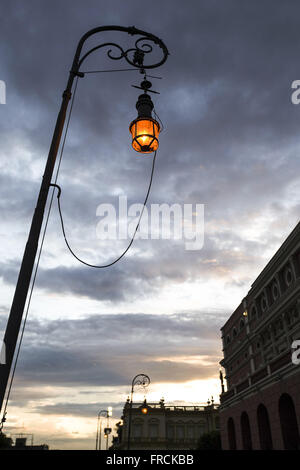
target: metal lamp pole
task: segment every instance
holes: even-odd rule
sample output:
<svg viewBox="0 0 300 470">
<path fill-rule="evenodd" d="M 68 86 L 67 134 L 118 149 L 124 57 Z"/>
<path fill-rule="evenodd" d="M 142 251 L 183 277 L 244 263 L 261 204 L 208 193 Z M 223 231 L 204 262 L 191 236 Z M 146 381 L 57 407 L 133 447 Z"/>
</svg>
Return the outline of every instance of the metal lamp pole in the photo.
<svg viewBox="0 0 300 470">
<path fill-rule="evenodd" d="M 108 450 L 109 437 L 109 433 L 107 434 L 106 435 L 106 450 Z M 107 429 L 109 429 L 109 413 L 107 413 Z"/>
<path fill-rule="evenodd" d="M 101 443 L 102 425 L 101 416 L 104 412 L 104 416 L 106 416 L 108 420 L 109 414 L 109 410 L 101 410 L 98 414 L 97 420 L 97 424 L 96 443 L 96 450 L 101 450 Z"/>
<path fill-rule="evenodd" d="M 113 56 L 111 48 L 106 54 L 110 59 L 117 60 L 124 58 L 131 66 L 141 70 L 154 68 L 163 64 L 167 59 L 168 51 L 163 42 L 157 37 L 151 34 L 133 27 L 111 26 L 101 26 L 88 31 L 79 41 L 73 61 L 66 88 L 63 94 L 61 106 L 57 119 L 49 152 L 38 198 L 32 221 L 30 230 L 21 265 L 11 308 L 4 337 L 4 344 L 6 360 L 4 364 L 0 363 L 0 412 L 2 406 L 8 382 L 16 346 L 33 269 L 37 251 L 44 213 L 54 168 L 64 126 L 68 105 L 75 76 L 83 77 L 84 73 L 80 72 L 80 68 L 85 59 L 93 52 L 103 47 L 112 46 L 117 53 Z M 142 36 L 135 41 L 134 47 L 126 50 L 114 43 L 103 43 L 98 45 L 81 55 L 83 46 L 89 37 L 106 31 L 113 31 L 124 32 L 133 36 L 137 35 Z M 161 49 L 162 59 L 150 65 L 144 65 L 144 56 L 152 52 L 154 44 Z M 6 418 L 3 417 L 0 427 L 0 431 Z"/>
<path fill-rule="evenodd" d="M 131 392 L 130 402 L 129 406 L 128 423 L 127 450 L 131 449 L 130 448 L 131 427 L 132 411 L 133 398 L 134 388 L 137 384 L 137 386 L 147 387 L 150 383 L 150 379 L 148 375 L 144 374 L 139 374 L 134 377 L 132 381 Z"/>
</svg>

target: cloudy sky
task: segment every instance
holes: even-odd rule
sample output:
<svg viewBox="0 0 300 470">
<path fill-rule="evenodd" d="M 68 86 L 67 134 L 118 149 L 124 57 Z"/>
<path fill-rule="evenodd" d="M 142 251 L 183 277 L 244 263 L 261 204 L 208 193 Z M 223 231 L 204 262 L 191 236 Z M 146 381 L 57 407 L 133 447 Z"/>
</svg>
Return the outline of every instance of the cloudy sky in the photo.
<svg viewBox="0 0 300 470">
<path fill-rule="evenodd" d="M 300 203 L 299 182 L 300 107 L 291 102 L 292 82 L 300 78 L 299 48 L 300 42 L 299 22 L 300 6 L 298 1 L 254 0 L 153 0 L 145 10 L 144 2 L 115 0 L 52 0 L 5 0 L 1 5 L 0 79 L 6 83 L 6 104 L 0 104 L 0 215 L 0 331 L 2 339 L 58 110 L 77 42 L 86 31 L 100 25 L 135 26 L 162 38 L 170 52 L 167 63 L 148 73 L 163 79 L 152 79 L 153 89 L 161 93 L 152 96 L 156 110 L 164 125 L 148 204 L 193 205 L 204 204 L 204 244 L 202 250 L 187 250 L 185 239 L 137 239 L 125 257 L 111 268 L 96 270 L 78 263 L 67 250 L 63 239 L 55 200 L 52 209 L 7 414 L 6 433 L 33 432 L 37 443 L 46 442 L 53 449 L 94 449 L 97 411 L 112 406 L 114 418 L 119 418 L 134 375 L 143 372 L 152 378 L 146 399 L 202 403 L 213 395 L 217 402 L 220 389 L 218 373 L 221 356 L 220 328 L 242 299 L 261 270 L 297 223 Z M 120 196 L 128 198 L 128 205 L 143 202 L 150 178 L 152 156 L 139 156 L 130 146 L 129 124 L 136 116 L 135 105 L 139 91 L 130 86 L 140 84 L 142 75 L 132 71 L 86 74 L 79 82 L 58 181 L 62 188 L 62 202 L 66 231 L 75 253 L 91 264 L 105 264 L 120 256 L 129 240 L 101 240 L 97 234 L 99 219 L 97 209 L 100 204 L 112 204 L 117 210 Z M 112 61 L 103 50 L 92 54 L 84 64 L 84 71 L 129 68 L 126 60 Z M 131 38 L 123 33 L 104 33 L 89 43 L 115 42 L 127 48 L 132 46 Z"/>
</svg>

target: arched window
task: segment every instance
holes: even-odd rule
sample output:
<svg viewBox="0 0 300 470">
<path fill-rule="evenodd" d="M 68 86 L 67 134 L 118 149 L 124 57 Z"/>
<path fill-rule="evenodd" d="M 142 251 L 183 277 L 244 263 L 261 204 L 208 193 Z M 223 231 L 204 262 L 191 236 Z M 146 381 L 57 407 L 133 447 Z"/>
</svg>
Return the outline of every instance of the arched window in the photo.
<svg viewBox="0 0 300 470">
<path fill-rule="evenodd" d="M 252 450 L 252 442 L 250 424 L 248 414 L 244 411 L 241 416 L 241 427 L 242 435 L 243 449 L 246 450 Z"/>
<path fill-rule="evenodd" d="M 262 404 L 260 404 L 257 409 L 257 418 L 259 434 L 260 444 L 260 448 L 263 450 L 272 450 L 273 448 L 271 430 L 268 412 L 266 407 Z"/>
<path fill-rule="evenodd" d="M 186 423 L 186 437 L 189 439 L 195 439 L 196 435 L 196 423 L 195 423 L 191 420 Z"/>
<path fill-rule="evenodd" d="M 277 286 L 277 282 L 276 279 L 273 283 L 271 288 L 273 300 L 276 301 L 279 295 L 278 284 Z"/>
<path fill-rule="evenodd" d="M 263 311 L 264 313 L 267 308 L 267 304 L 266 297 L 263 295 L 262 295 L 260 304 L 261 306 L 262 313 Z"/>
<path fill-rule="evenodd" d="M 160 420 L 152 418 L 154 419 L 150 419 L 148 423 L 148 437 L 152 439 L 155 439 L 159 437 L 159 421 Z"/>
<path fill-rule="evenodd" d="M 176 440 L 180 441 L 184 440 L 185 436 L 185 427 L 184 422 L 180 420 L 181 421 L 176 422 Z"/>
<path fill-rule="evenodd" d="M 143 421 L 140 419 L 134 419 L 133 422 L 133 427 L 132 434 L 133 438 L 141 438 L 143 434 Z"/>
<path fill-rule="evenodd" d="M 293 280 L 293 274 L 291 269 L 289 265 L 287 265 L 284 270 L 284 279 L 287 287 L 289 287 L 291 284 Z"/>
<path fill-rule="evenodd" d="M 172 421 L 167 421 L 167 428 L 166 426 L 167 432 L 167 439 L 170 440 L 174 440 L 175 438 L 175 423 Z"/>
<path fill-rule="evenodd" d="M 300 449 L 300 441 L 299 432 L 296 413 L 293 401 L 289 394 L 283 393 L 279 400 L 279 413 L 280 419 L 281 429 L 284 445 L 285 450 L 291 450 Z"/>
<path fill-rule="evenodd" d="M 245 324 L 244 320 L 242 319 L 241 318 L 240 323 L 239 327 L 240 325 L 240 330 L 242 330 L 244 328 Z"/>
<path fill-rule="evenodd" d="M 235 427 L 234 422 L 232 417 L 231 416 L 228 420 L 227 425 L 228 438 L 229 446 L 229 450 L 236 450 L 236 440 Z"/>
<path fill-rule="evenodd" d="M 251 319 L 255 318 L 257 314 L 257 310 L 255 306 L 255 304 L 251 309 L 250 313 L 250 317 Z"/>
</svg>

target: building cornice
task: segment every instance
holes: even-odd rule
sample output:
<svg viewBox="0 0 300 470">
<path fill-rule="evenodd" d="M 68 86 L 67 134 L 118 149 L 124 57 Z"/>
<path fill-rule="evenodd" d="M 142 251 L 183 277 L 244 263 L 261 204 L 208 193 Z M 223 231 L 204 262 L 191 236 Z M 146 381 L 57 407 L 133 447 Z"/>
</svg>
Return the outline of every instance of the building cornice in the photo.
<svg viewBox="0 0 300 470">
<path fill-rule="evenodd" d="M 268 283 L 266 278 L 272 276 L 272 271 L 274 274 L 275 267 L 280 263 L 282 258 L 286 259 L 286 252 L 292 251 L 292 249 L 297 247 L 300 243 L 300 222 L 299 222 L 283 243 L 264 268 L 255 280 L 252 285 L 248 295 L 260 285 Z"/>
</svg>

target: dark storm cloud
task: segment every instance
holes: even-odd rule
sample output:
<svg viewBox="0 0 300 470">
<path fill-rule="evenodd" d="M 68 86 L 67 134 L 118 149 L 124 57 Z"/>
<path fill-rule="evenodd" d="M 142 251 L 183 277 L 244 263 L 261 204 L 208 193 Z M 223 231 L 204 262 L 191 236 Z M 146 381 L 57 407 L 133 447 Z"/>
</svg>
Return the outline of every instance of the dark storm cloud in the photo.
<svg viewBox="0 0 300 470">
<path fill-rule="evenodd" d="M 255 169 L 257 161 L 265 161 L 270 187 L 274 176 L 278 175 L 281 189 L 291 180 L 292 161 L 282 163 L 283 171 L 272 170 L 273 150 L 286 155 L 288 145 L 298 134 L 298 109 L 290 103 L 290 82 L 299 75 L 295 53 L 299 45 L 297 14 L 299 8 L 296 2 L 284 3 L 267 1 L 242 3 L 228 0 L 220 6 L 220 2 L 190 1 L 188 6 L 168 1 L 159 4 L 159 16 L 155 23 L 144 15 L 143 7 L 134 1 L 122 9 L 122 2 L 114 2 L 114 8 L 104 2 L 87 2 L 84 10 L 79 3 L 69 1 L 45 3 L 33 1 L 29 3 L 11 2 L 3 22 L 2 60 L 9 88 L 23 103 L 24 112 L 18 115 L 17 125 L 34 149 L 46 154 L 62 88 L 77 39 L 98 14 L 108 22 L 134 23 L 163 37 L 170 49 L 171 55 L 161 73 L 165 79 L 161 81 L 153 80 L 162 93 L 155 101 L 166 126 L 166 131 L 163 135 L 154 194 L 167 200 L 178 192 L 182 202 L 193 195 L 200 196 L 200 202 L 208 202 L 214 214 L 219 211 L 221 197 L 229 199 L 223 212 L 235 211 L 235 215 L 240 213 L 242 204 L 255 205 L 258 201 L 265 207 L 275 194 L 266 193 L 264 184 L 257 188 L 257 178 L 261 177 Z M 111 187 L 118 186 L 129 190 L 127 182 L 138 200 L 144 192 L 148 165 L 139 166 L 129 163 L 132 157 L 124 152 L 122 142 L 128 140 L 128 132 L 123 125 L 131 113 L 134 118 L 135 91 L 130 91 L 130 84 L 138 80 L 138 76 L 124 73 L 89 77 L 79 84 L 79 92 L 62 170 L 64 185 L 88 166 L 90 173 L 82 176 L 83 194 L 85 201 L 90 191 L 98 191 L 98 201 L 107 200 Z M 238 201 L 230 192 L 230 187 L 246 181 L 251 198 L 243 190 Z M 6 106 L 7 115 L 16 123 L 17 99 L 12 107 Z M 78 207 L 75 184 L 73 185 L 70 211 Z M 129 164 L 132 168 L 127 180 L 121 177 Z M 15 200 L 19 196 L 12 192 L 3 199 Z M 119 93 L 120 86 L 124 81 L 128 93 Z M 94 66 L 105 59 L 95 56 Z M 275 193 L 278 200 L 283 195 L 280 191 Z"/>
<path fill-rule="evenodd" d="M 280 2 L 265 1 L 242 3 L 228 0 L 220 7 L 220 2 L 189 2 L 189 6 L 167 1 L 159 4 L 159 17 L 155 23 L 156 32 L 164 38 L 172 53 L 164 69 L 164 81 L 154 83 L 162 89 L 162 95 L 157 100 L 157 107 L 161 106 L 166 123 L 165 148 L 160 164 L 161 178 L 165 181 L 168 174 L 172 175 L 175 188 L 182 169 L 188 164 L 189 176 L 200 161 L 214 168 L 217 176 L 223 169 L 223 158 L 229 168 L 240 158 L 240 143 L 256 147 L 263 143 L 273 150 L 284 143 L 288 136 L 292 139 L 296 135 L 298 116 L 297 107 L 291 105 L 289 98 L 291 80 L 297 77 L 298 70 L 295 52 L 299 44 L 297 16 L 298 5 L 291 1 L 288 8 Z M 56 90 L 61 88 L 68 67 L 67 56 L 71 58 L 77 38 L 91 21 L 91 13 L 101 12 L 101 16 L 108 19 L 125 22 L 134 19 L 137 25 L 153 30 L 153 22 L 144 15 L 143 9 L 136 1 L 122 8 L 122 2 L 114 2 L 114 9 L 104 3 L 87 2 L 87 8 L 83 10 L 73 1 L 71 9 L 69 1 L 47 4 L 31 1 L 27 7 L 20 2 L 15 2 L 18 8 L 12 7 L 4 22 L 5 44 L 3 48 L 10 77 L 21 96 L 28 96 L 27 105 L 41 108 L 42 116 L 50 108 L 55 117 L 58 98 Z M 74 116 L 79 128 L 83 125 L 82 139 L 86 145 L 89 135 L 97 135 L 97 140 L 89 145 L 94 151 L 86 151 L 89 163 L 95 165 L 97 142 L 107 147 L 111 160 L 120 153 L 121 147 L 116 141 L 122 124 L 113 114 L 112 100 L 122 82 L 123 76 L 115 77 L 113 73 L 109 78 L 101 76 L 92 79 L 92 86 L 81 85 L 88 94 L 85 100 L 82 96 L 77 106 L 83 106 L 84 113 Z M 131 109 L 135 95 L 129 92 L 130 100 L 123 93 L 116 101 L 116 107 L 120 106 L 124 115 L 126 109 Z M 83 166 L 82 153 L 74 150 L 71 167 Z M 51 125 L 43 126 L 35 133 L 34 146 L 45 133 L 49 134 Z M 16 61 L 12 52 L 20 46 L 21 37 L 27 47 Z M 105 173 L 111 177 L 111 162 L 105 159 Z M 17 24 L 19 34 L 11 34 L 11 24 Z M 104 135 L 108 133 L 114 145 L 109 147 Z M 111 119 L 116 123 L 117 133 L 109 128 Z M 53 64 L 49 71 L 43 64 L 46 57 L 49 64 Z M 249 161 L 240 161 L 240 168 L 249 166 Z M 45 93 L 51 94 L 52 100 L 46 101 Z M 206 197 L 210 199 L 212 191 L 207 190 Z M 69 22 L 65 24 L 64 15 L 68 14 Z M 251 154 L 250 163 L 258 156 Z M 131 77 L 124 80 L 130 85 Z M 120 173 L 113 176 L 119 181 Z M 48 144 L 44 137 L 44 148 Z M 251 186 L 252 178 L 246 182 Z M 220 169 L 213 167 L 220 163 Z M 56 41 L 51 40 L 55 34 Z"/>
<path fill-rule="evenodd" d="M 108 271 L 93 271 L 83 267 L 61 265 L 48 269 L 41 263 L 36 286 L 50 292 L 69 293 L 98 300 L 121 301 L 154 295 L 164 286 L 198 280 L 225 279 L 228 285 L 248 286 L 253 272 L 258 273 L 266 259 L 266 250 L 280 245 L 285 228 L 276 225 L 283 216 L 287 217 L 287 230 L 292 229 L 298 217 L 298 203 L 289 198 L 290 187 L 297 184 L 299 161 L 298 148 L 299 108 L 290 104 L 291 82 L 300 77 L 297 56 L 300 43 L 298 20 L 300 9 L 298 2 L 260 1 L 250 2 L 230 1 L 153 1 L 153 9 L 159 15 L 145 15 L 144 5 L 139 2 L 102 2 L 54 1 L 50 3 L 33 0 L 29 2 L 13 1 L 7 4 L 1 27 L 1 78 L 7 82 L 7 104 L 2 108 L 0 203 L 2 221 L 15 226 L 20 240 L 25 240 L 57 113 L 76 43 L 85 31 L 99 24 L 134 25 L 163 37 L 171 53 L 166 65 L 152 72 L 164 80 L 153 80 L 153 88 L 162 93 L 152 98 L 164 125 L 150 202 L 205 203 L 206 233 L 204 250 L 190 254 L 179 243 L 156 241 L 135 241 L 135 258 L 128 257 Z M 124 245 L 109 247 L 93 243 L 96 222 L 95 211 L 100 202 L 116 203 L 115 190 L 123 190 L 131 202 L 143 202 L 151 169 L 151 158 L 138 156 L 129 150 L 128 124 L 135 116 L 136 91 L 130 85 L 139 83 L 141 76 L 135 72 L 87 75 L 79 83 L 59 181 L 63 189 L 62 204 L 68 233 L 72 241 L 82 239 L 78 251 L 90 262 L 106 261 L 122 251 Z M 47 255 L 58 261 L 65 248 L 62 242 L 56 206 L 53 208 L 48 235 Z M 260 240 L 249 240 L 240 230 L 240 225 L 251 226 L 251 220 L 270 212 L 270 222 Z M 100 53 L 85 64 L 86 69 L 126 67 Z M 11 286 L 16 281 L 19 262 L 10 260 L 0 265 L 2 279 Z M 106 372 L 112 384 L 120 380 L 118 374 Z M 250 274 L 247 278 L 235 277 L 241 267 Z M 128 45 L 130 39 L 121 34 L 114 39 Z M 10 238 L 10 231 L 3 228 L 3 239 Z M 104 38 L 111 41 L 114 36 L 109 34 Z M 78 357 L 76 367 L 83 367 Z M 194 374 L 192 365 L 187 374 Z M 48 355 L 47 347 L 42 354 Z"/>
<path fill-rule="evenodd" d="M 93 417 L 97 416 L 100 410 L 107 410 L 110 405 L 111 407 L 112 402 L 105 402 L 88 404 L 76 403 L 58 403 L 54 405 L 45 405 L 39 406 L 34 409 L 41 414 L 46 414 L 78 416 L 87 417 Z M 121 417 L 124 403 L 117 403 L 113 402 L 113 415 Z"/>
<path fill-rule="evenodd" d="M 190 312 L 166 316 L 138 314 L 94 315 L 81 320 L 60 320 L 43 322 L 29 321 L 27 326 L 22 353 L 19 360 L 17 378 L 19 387 L 27 387 L 35 384 L 63 386 L 127 386 L 129 379 L 136 370 L 142 370 L 150 375 L 154 382 L 178 382 L 214 376 L 218 368 L 219 352 L 219 329 L 226 316 L 197 312 Z M 193 361 L 185 359 L 192 357 Z"/>
<path fill-rule="evenodd" d="M 137 255 L 125 258 L 115 265 L 106 269 L 96 269 L 79 265 L 70 267 L 60 266 L 50 269 L 40 267 L 37 275 L 36 287 L 51 293 L 72 294 L 76 296 L 105 301 L 115 302 L 135 300 L 152 296 L 155 292 L 159 293 L 162 288 L 170 284 L 179 285 L 187 280 L 196 281 L 215 279 L 226 279 L 230 282 L 231 277 L 235 275 L 241 267 L 253 269 L 263 256 L 263 253 L 270 241 L 254 242 L 246 242 L 240 237 L 231 235 L 226 229 L 215 234 L 213 239 L 207 239 L 204 256 L 201 252 L 186 252 L 183 242 L 174 246 L 167 241 L 156 242 L 147 240 L 136 241 L 134 246 L 138 249 Z M 17 279 L 19 263 L 14 259 L 9 262 L 0 263 L 0 277 L 8 284 L 14 285 Z M 119 250 L 115 249 L 113 254 L 100 262 L 109 262 L 116 258 L 123 250 L 121 244 Z M 143 252 L 150 251 L 152 255 L 149 259 L 142 256 Z M 175 248 L 177 254 L 175 258 L 173 254 Z M 239 246 L 239 252 L 234 250 Z M 88 262 L 94 261 L 88 258 Z"/>
<path fill-rule="evenodd" d="M 151 299 L 165 288 L 197 282 L 202 289 L 205 282 L 215 282 L 216 292 L 221 279 L 225 289 L 238 288 L 245 293 L 270 256 L 280 245 L 299 219 L 299 133 L 300 107 L 291 103 L 291 82 L 300 78 L 298 54 L 300 43 L 299 20 L 300 6 L 298 1 L 260 0 L 187 0 L 153 0 L 149 9 L 140 1 L 54 0 L 50 2 L 37 0 L 7 2 L 1 19 L 0 40 L 1 80 L 5 80 L 7 88 L 7 105 L 0 105 L 0 213 L 1 279 L 11 288 L 15 283 L 59 106 L 77 41 L 85 31 L 102 24 L 133 25 L 162 37 L 171 53 L 166 64 L 149 74 L 163 76 L 163 80 L 152 79 L 154 89 L 162 94 L 153 96 L 155 107 L 164 124 L 149 203 L 205 203 L 205 246 L 200 252 L 186 252 L 183 242 L 155 240 L 136 240 L 129 255 L 109 270 L 94 271 L 80 265 L 66 265 L 66 250 L 61 234 L 55 198 L 35 287 L 50 293 L 71 294 L 101 301 L 130 302 L 143 298 Z M 209 314 L 196 310 L 168 316 L 139 314 L 95 315 L 76 320 L 28 321 L 11 398 L 16 407 L 39 400 L 35 410 L 42 414 L 95 416 L 97 405 L 106 407 L 108 403 L 82 405 L 62 399 L 57 404 L 50 387 L 111 387 L 126 388 L 137 371 L 148 373 L 153 382 L 179 382 L 217 376 L 221 349 L 219 330 L 230 313 Z M 110 261 L 121 253 L 126 243 L 100 243 L 95 239 L 96 209 L 100 203 L 117 203 L 117 193 L 128 194 L 129 204 L 144 201 L 153 159 L 139 156 L 130 150 L 129 122 L 136 117 L 135 103 L 139 92 L 130 86 L 139 83 L 142 77 L 136 72 L 106 74 L 86 74 L 79 82 L 58 181 L 62 188 L 62 204 L 67 234 L 76 253 L 92 264 Z M 127 67 L 122 61 L 110 61 L 102 51 L 85 63 L 85 70 Z M 98 40 L 117 42 L 130 48 L 128 36 L 108 34 Z M 2 298 L 0 310 L 0 330 L 4 331 L 7 299 Z M 60 444 L 62 437 L 58 435 L 48 441 Z"/>
</svg>

